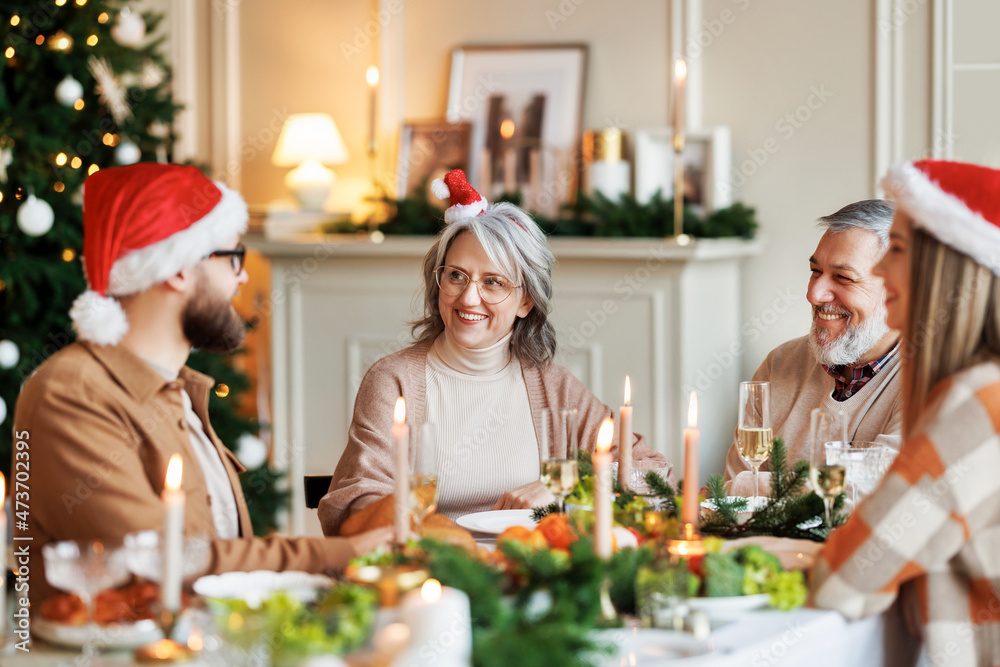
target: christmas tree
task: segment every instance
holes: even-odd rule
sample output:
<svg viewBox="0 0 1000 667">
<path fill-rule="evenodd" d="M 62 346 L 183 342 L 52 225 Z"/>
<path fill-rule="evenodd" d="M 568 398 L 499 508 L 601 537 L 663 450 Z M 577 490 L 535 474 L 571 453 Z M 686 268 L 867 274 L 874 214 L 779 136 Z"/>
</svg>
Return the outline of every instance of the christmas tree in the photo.
<svg viewBox="0 0 1000 667">
<path fill-rule="evenodd" d="M 170 160 L 173 137 L 172 123 L 180 108 L 172 99 L 169 70 L 162 51 L 163 35 L 153 38 L 163 16 L 150 12 L 140 14 L 121 0 L 5 0 L 0 17 L 0 48 L 3 52 L 0 92 L 0 471 L 8 475 L 11 461 L 12 412 L 21 384 L 43 360 L 75 339 L 68 315 L 73 299 L 86 288 L 79 257 L 82 249 L 82 185 L 86 177 L 98 169 L 141 161 Z M 219 381 L 210 403 L 211 423 L 227 446 L 252 445 L 258 425 L 235 413 L 236 398 L 247 386 L 246 378 L 221 357 L 195 354 L 189 363 Z M 258 456 L 257 466 L 243 479 L 258 533 L 275 526 L 275 514 L 285 501 L 283 494 L 274 491 L 275 476 Z"/>
</svg>

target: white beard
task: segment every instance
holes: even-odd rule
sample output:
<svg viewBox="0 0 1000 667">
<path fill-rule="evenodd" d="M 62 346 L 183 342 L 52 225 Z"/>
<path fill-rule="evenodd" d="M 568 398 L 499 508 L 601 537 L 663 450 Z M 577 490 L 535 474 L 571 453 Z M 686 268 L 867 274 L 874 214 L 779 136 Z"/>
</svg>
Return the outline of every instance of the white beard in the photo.
<svg viewBox="0 0 1000 667">
<path fill-rule="evenodd" d="M 848 324 L 846 330 L 836 338 L 830 340 L 827 333 L 816 325 L 815 316 L 817 312 L 848 314 L 841 309 L 834 307 L 814 307 L 814 320 L 809 337 L 810 348 L 818 362 L 829 367 L 854 365 L 870 350 L 874 347 L 889 330 L 886 323 L 887 311 L 884 300 L 881 300 L 875 311 L 858 325 Z"/>
</svg>

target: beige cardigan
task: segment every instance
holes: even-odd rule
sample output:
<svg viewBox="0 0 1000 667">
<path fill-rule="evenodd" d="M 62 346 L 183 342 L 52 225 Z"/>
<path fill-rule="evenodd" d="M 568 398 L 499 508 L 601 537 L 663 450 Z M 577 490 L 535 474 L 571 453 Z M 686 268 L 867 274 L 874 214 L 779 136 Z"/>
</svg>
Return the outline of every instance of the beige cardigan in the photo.
<svg viewBox="0 0 1000 667">
<path fill-rule="evenodd" d="M 430 343 L 420 343 L 380 359 L 367 372 L 359 388 L 347 445 L 334 474 L 330 490 L 319 503 L 319 517 L 325 535 L 336 535 L 347 516 L 393 491 L 393 466 L 391 433 L 393 408 L 397 397 L 403 396 L 406 402 L 408 424 L 420 424 L 425 421 L 426 401 L 426 365 Z M 543 369 L 521 363 L 536 437 L 540 437 L 541 411 L 547 408 L 572 407 L 578 409 L 579 423 L 578 437 L 582 448 L 592 451 L 602 419 L 613 416 L 612 410 L 601 402 L 565 368 L 551 363 Z M 633 460 L 666 460 L 663 456 L 646 446 L 644 436 L 636 435 L 633 448 Z M 674 484 L 672 469 L 669 481 Z M 616 456 L 617 444 L 612 449 Z"/>
</svg>

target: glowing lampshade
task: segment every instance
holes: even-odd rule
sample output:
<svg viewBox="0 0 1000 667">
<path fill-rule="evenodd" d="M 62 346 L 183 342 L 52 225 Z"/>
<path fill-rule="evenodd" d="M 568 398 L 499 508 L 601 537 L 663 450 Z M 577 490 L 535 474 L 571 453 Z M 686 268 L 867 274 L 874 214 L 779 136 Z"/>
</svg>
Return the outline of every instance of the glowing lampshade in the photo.
<svg viewBox="0 0 1000 667">
<path fill-rule="evenodd" d="M 325 112 L 290 115 L 282 129 L 272 159 L 274 165 L 282 167 L 295 167 L 285 178 L 286 185 L 305 210 L 321 210 L 335 183 L 335 174 L 325 166 L 346 163 L 349 157 L 345 144 L 333 119 Z"/>
</svg>

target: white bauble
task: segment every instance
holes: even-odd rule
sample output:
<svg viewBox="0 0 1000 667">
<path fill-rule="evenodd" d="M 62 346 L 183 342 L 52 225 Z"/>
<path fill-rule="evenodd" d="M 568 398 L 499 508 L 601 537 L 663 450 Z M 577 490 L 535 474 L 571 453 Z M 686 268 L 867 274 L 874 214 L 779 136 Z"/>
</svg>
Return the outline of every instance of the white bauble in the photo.
<svg viewBox="0 0 1000 667">
<path fill-rule="evenodd" d="M 47 201 L 30 194 L 17 210 L 17 223 L 22 232 L 30 236 L 41 236 L 48 232 L 52 227 L 54 220 L 54 211 Z"/>
<path fill-rule="evenodd" d="M 0 340 L 0 368 L 9 369 L 17 365 L 20 357 L 20 353 L 18 347 L 12 340 Z"/>
<path fill-rule="evenodd" d="M 135 143 L 127 140 L 120 143 L 115 150 L 114 155 L 115 160 L 118 164 L 125 165 L 129 165 L 138 162 L 141 158 L 141 150 Z"/>
<path fill-rule="evenodd" d="M 57 86 L 55 90 L 55 95 L 58 102 L 64 106 L 71 107 L 82 97 L 84 92 L 82 84 L 71 76 L 67 74 Z"/>
<path fill-rule="evenodd" d="M 0 425 L 5 421 L 7 414 L 7 408 L 6 404 L 0 396 Z"/>
<path fill-rule="evenodd" d="M 146 34 L 146 26 L 141 16 L 126 6 L 119 14 L 111 31 L 111 35 L 115 42 L 121 45 L 129 47 L 138 47 L 144 39 Z"/>
<path fill-rule="evenodd" d="M 240 436 L 236 442 L 236 454 L 240 461 L 249 469 L 256 469 L 265 463 L 267 459 L 267 448 L 263 441 L 258 437 L 248 433 Z"/>
</svg>

